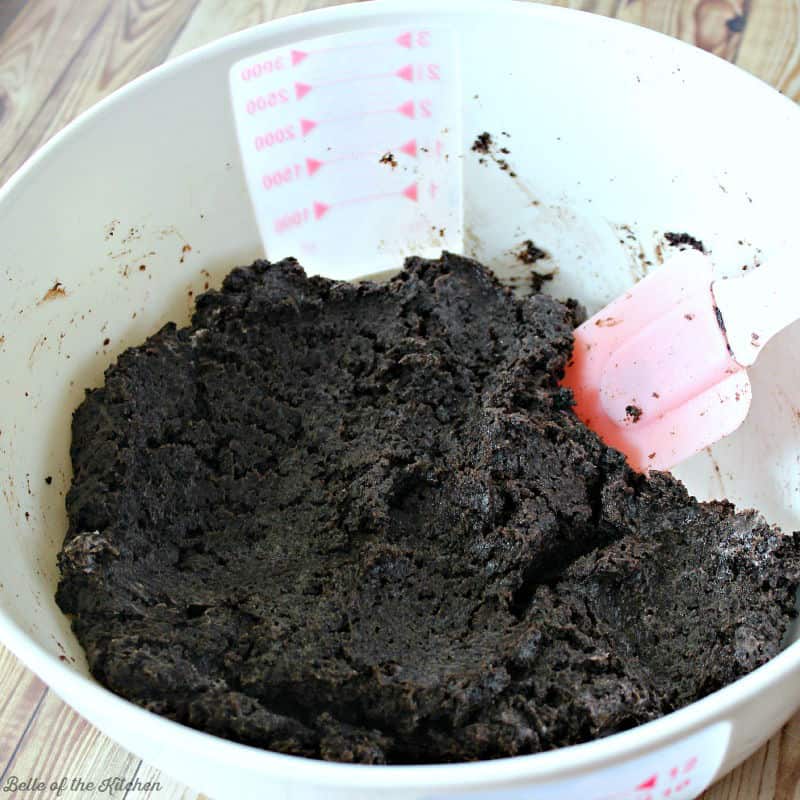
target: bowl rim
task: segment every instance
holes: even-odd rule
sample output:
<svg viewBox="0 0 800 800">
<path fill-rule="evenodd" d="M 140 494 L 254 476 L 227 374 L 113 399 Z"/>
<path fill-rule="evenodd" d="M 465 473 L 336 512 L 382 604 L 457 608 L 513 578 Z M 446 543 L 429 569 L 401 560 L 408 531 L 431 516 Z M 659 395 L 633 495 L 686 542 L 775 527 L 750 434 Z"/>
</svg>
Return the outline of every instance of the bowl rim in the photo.
<svg viewBox="0 0 800 800">
<path fill-rule="evenodd" d="M 476 762 L 393 766 L 338 763 L 282 754 L 218 737 L 173 721 L 133 704 L 66 664 L 40 646 L 0 606 L 0 641 L 61 696 L 81 699 L 80 708 L 104 708 L 103 717 L 112 716 L 154 742 L 180 743 L 184 750 L 231 767 L 283 779 L 355 789 L 381 789 L 451 787 L 474 788 L 491 784 L 538 780 L 549 781 L 617 763 L 671 743 L 731 717 L 736 707 L 746 704 L 786 675 L 800 671 L 800 641 L 793 643 L 761 667 L 700 700 L 656 720 L 604 738 L 545 752 Z M 800 111 L 794 102 L 758 78 L 724 60 L 670 36 L 617 19 L 572 9 L 506 0 L 460 0 L 457 8 L 446 0 L 375 0 L 319 9 L 271 21 L 220 38 L 162 64 L 131 81 L 79 115 L 42 146 L 0 188 L 0 207 L 13 200 L 14 192 L 71 137 L 80 135 L 81 128 L 149 86 L 212 55 L 221 55 L 234 47 L 253 47 L 253 52 L 355 27 L 370 27 L 419 13 L 435 20 L 437 16 L 498 15 L 535 17 L 559 21 L 565 27 L 589 27 L 613 37 L 644 40 L 683 59 L 693 58 L 703 61 L 708 69 L 759 92 L 759 99 L 787 112 L 800 122 Z"/>
</svg>

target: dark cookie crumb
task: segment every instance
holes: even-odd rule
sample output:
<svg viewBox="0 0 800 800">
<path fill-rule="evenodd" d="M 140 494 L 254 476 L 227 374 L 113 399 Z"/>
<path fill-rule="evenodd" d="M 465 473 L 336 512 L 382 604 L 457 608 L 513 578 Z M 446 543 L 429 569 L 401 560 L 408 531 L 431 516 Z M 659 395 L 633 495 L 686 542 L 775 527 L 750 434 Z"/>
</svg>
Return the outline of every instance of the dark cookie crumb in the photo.
<svg viewBox="0 0 800 800">
<path fill-rule="evenodd" d="M 483 132 L 476 137 L 471 149 L 475 152 L 486 154 L 490 153 L 493 142 L 491 134 L 487 132 Z"/>
<path fill-rule="evenodd" d="M 641 409 L 637 406 L 632 404 L 625 407 L 626 417 L 630 418 L 633 423 L 637 423 L 641 418 L 643 413 Z"/>
<path fill-rule="evenodd" d="M 541 273 L 534 271 L 530 272 L 531 288 L 531 293 L 540 293 L 545 283 L 552 281 L 555 277 L 556 272 L 545 273 Z"/>
<path fill-rule="evenodd" d="M 498 157 L 494 150 L 494 141 L 490 133 L 484 131 L 475 138 L 471 150 L 480 154 L 489 155 L 502 171 L 506 172 L 511 178 L 518 178 L 517 174 L 506 159 Z M 509 154 L 510 150 L 504 147 L 499 150 L 504 154 Z M 478 162 L 482 164 L 487 163 L 485 158 L 480 157 Z"/>
<path fill-rule="evenodd" d="M 310 279 L 293 259 L 232 270 L 220 290 L 198 296 L 191 327 L 167 325 L 141 345 L 124 352 L 74 414 L 71 454 L 75 478 L 66 500 L 70 525 L 59 560 L 58 604 L 70 615 L 94 676 L 111 690 L 156 713 L 222 737 L 287 753 L 363 764 L 466 761 L 542 751 L 622 731 L 688 704 L 745 674 L 776 654 L 792 613 L 800 566 L 800 538 L 782 535 L 753 512 L 736 513 L 728 502 L 700 504 L 669 474 L 636 475 L 571 412 L 571 394 L 557 383 L 571 354 L 573 327 L 584 318 L 581 307 L 538 294 L 518 300 L 477 263 L 446 253 L 438 262 L 411 258 L 402 273 L 384 285 Z"/>
<path fill-rule="evenodd" d="M 549 258 L 549 254 L 544 250 L 539 248 L 530 238 L 522 243 L 520 248 L 515 254 L 517 259 L 523 263 L 528 264 L 533 264 L 540 260 Z"/>
<path fill-rule="evenodd" d="M 680 233 L 672 232 L 668 232 L 664 234 L 664 238 L 671 246 L 688 246 L 702 253 L 707 252 L 702 241 L 684 232 Z"/>
</svg>

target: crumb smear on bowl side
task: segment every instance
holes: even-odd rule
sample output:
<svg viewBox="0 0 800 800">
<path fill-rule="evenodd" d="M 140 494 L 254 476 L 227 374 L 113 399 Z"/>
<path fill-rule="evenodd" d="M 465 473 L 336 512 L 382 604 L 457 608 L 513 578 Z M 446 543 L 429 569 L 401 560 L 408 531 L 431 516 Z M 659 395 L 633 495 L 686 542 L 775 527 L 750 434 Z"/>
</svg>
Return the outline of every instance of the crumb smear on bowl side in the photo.
<svg viewBox="0 0 800 800">
<path fill-rule="evenodd" d="M 454 762 L 536 752 L 604 736 L 651 720 L 715 691 L 775 656 L 794 611 L 794 592 L 800 577 L 800 536 L 782 534 L 753 511 L 737 513 L 728 502 L 699 503 L 669 474 L 636 475 L 572 414 L 570 394 L 558 386 L 581 309 L 540 294 L 518 300 L 476 262 L 446 253 L 437 261 L 409 258 L 404 271 L 386 284 L 349 284 L 308 277 L 294 260 L 234 269 L 219 290 L 199 296 L 191 327 L 165 326 L 140 346 L 126 350 L 74 414 L 72 452 L 74 479 L 67 500 L 70 525 L 61 554 L 57 604 L 70 615 L 94 676 L 113 691 L 150 710 L 219 736 L 282 752 L 333 760 L 378 763 Z"/>
</svg>

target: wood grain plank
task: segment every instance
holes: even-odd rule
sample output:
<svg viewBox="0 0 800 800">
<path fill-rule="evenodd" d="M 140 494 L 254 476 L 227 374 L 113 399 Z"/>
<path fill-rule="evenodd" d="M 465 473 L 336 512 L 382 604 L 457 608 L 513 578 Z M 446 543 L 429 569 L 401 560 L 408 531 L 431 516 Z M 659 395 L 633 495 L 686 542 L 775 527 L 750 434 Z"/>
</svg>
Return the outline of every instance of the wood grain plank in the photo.
<svg viewBox="0 0 800 800">
<path fill-rule="evenodd" d="M 64 760 L 67 754 L 72 758 L 90 743 L 92 738 L 85 736 L 90 724 L 76 715 L 55 695 L 49 692 L 45 697 L 37 715 L 26 732 L 24 744 L 7 765 L 7 778 L 15 775 L 19 777 L 32 776 L 49 784 L 53 780 L 59 779 Z M 43 797 L 47 795 L 31 791 L 31 796 Z"/>
<path fill-rule="evenodd" d="M 79 4 L 71 0 L 38 0 L 28 4 L 23 14 L 18 14 L 0 39 L 0 165 L 4 162 L 15 145 L 32 123 L 51 92 L 59 76 L 65 71 L 84 41 L 106 10 L 109 0 L 87 0 Z M 0 183 L 4 182 L 3 172 L 0 168 Z"/>
<path fill-rule="evenodd" d="M 26 0 L 0 0 L 0 39 L 25 5 Z"/>
<path fill-rule="evenodd" d="M 701 800 L 775 800 L 775 785 L 779 762 L 780 734 L 771 740 L 748 759 L 737 769 L 730 773 L 701 796 Z"/>
<path fill-rule="evenodd" d="M 175 43 L 170 53 L 170 58 L 179 55 L 230 33 L 273 19 L 320 8 L 352 2 L 354 0 L 241 0 L 233 4 L 227 0 L 200 0 L 195 10 L 181 35 Z"/>
<path fill-rule="evenodd" d="M 779 746 L 779 758 L 775 790 L 775 800 L 800 800 L 800 714 L 796 714 L 782 730 Z"/>
<path fill-rule="evenodd" d="M 734 60 L 748 21 L 748 11 L 752 0 L 624 0 L 616 14 L 617 18 L 645 26 L 676 37 L 700 47 L 728 60 Z"/>
<path fill-rule="evenodd" d="M 30 800 L 45 800 L 54 796 L 50 785 L 66 780 L 67 790 L 63 797 L 110 797 L 108 791 L 103 792 L 99 785 L 105 779 L 119 778 L 124 781 L 131 778 L 139 764 L 139 759 L 110 741 L 56 696 L 49 692 L 42 704 L 39 713 L 27 731 L 24 743 L 9 766 L 6 777 L 6 783 L 13 775 L 22 780 L 33 778 L 46 784 L 45 789 L 27 791 L 24 796 Z M 74 779 L 94 783 L 93 789 L 71 785 Z"/>
<path fill-rule="evenodd" d="M 46 691 L 45 684 L 23 666 L 7 649 L 0 647 L 0 776 L 5 772 L 13 754 L 38 704 L 42 699 Z"/>
<path fill-rule="evenodd" d="M 53 772 L 59 779 L 67 776 L 71 782 L 76 777 L 86 782 L 91 781 L 98 785 L 106 778 L 122 777 L 128 780 L 135 773 L 140 763 L 140 759 L 111 740 L 95 728 L 89 724 L 81 741 L 74 750 L 65 752 L 62 758 Z M 113 797 L 107 792 L 100 794 L 94 789 L 92 793 L 75 791 L 71 797 Z M 119 798 L 122 794 L 115 792 L 114 796 Z"/>
<path fill-rule="evenodd" d="M 777 88 L 796 101 L 800 101 L 800 0 L 752 0 L 748 23 L 736 59 L 736 63 Z"/>
<path fill-rule="evenodd" d="M 141 785 L 149 785 L 151 789 L 128 793 L 139 800 L 201 800 L 196 793 L 145 764 L 101 733 L 54 694 L 7 650 L 0 645 L 0 791 L 14 775 L 23 780 L 32 777 L 47 784 L 46 790 L 25 792 L 27 800 L 44 800 L 53 796 L 50 784 L 68 778 L 67 786 L 75 778 L 95 783 L 95 789 L 89 790 L 82 788 L 66 791 L 61 797 L 106 798 L 112 795 L 98 785 L 105 779 L 119 778 L 123 784 L 137 776 Z"/>
<path fill-rule="evenodd" d="M 18 689 L 24 678 L 34 677 L 16 657 L 4 646 L 0 645 L 0 715 L 2 715 L 13 700 Z M 0 747 L 0 753 L 4 752 Z"/>
<path fill-rule="evenodd" d="M 44 101 L 40 103 L 24 133 L 0 163 L 0 184 L 21 164 L 28 155 L 78 114 L 135 77 L 162 62 L 167 56 L 198 0 L 111 0 L 62 73 Z M 83 7 L 83 1 L 69 0 L 66 5 Z"/>
<path fill-rule="evenodd" d="M 49 694 L 49 688 L 45 689 L 30 712 L 25 704 L 17 708 L 25 709 L 24 727 L 22 726 L 16 741 L 10 752 L 6 754 L 5 763 L 2 773 L 0 773 L 0 786 L 3 786 L 3 791 L 10 791 L 5 785 L 6 777 L 10 775 L 11 770 L 18 754 L 26 745 L 28 731 L 36 719 L 42 704 Z"/>
<path fill-rule="evenodd" d="M 169 56 L 175 57 L 228 34 L 256 25 L 263 21 L 261 0 L 240 0 L 234 4 L 226 0 L 200 0 L 180 35 L 173 44 Z"/>
</svg>

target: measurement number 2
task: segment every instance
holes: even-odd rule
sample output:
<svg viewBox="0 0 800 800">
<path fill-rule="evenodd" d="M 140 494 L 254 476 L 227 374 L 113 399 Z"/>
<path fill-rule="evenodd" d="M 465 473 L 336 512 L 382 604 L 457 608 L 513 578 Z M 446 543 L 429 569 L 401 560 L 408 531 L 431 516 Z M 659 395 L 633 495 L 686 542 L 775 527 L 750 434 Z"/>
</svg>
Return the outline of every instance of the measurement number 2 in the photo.
<svg viewBox="0 0 800 800">
<path fill-rule="evenodd" d="M 265 149 L 294 139 L 296 138 L 294 125 L 288 125 L 255 137 L 255 149 L 260 152 Z"/>
</svg>

